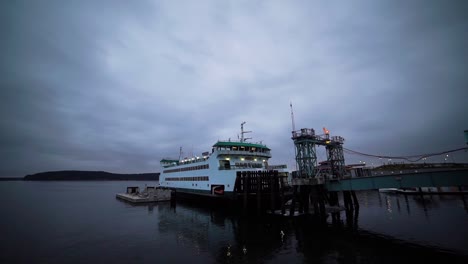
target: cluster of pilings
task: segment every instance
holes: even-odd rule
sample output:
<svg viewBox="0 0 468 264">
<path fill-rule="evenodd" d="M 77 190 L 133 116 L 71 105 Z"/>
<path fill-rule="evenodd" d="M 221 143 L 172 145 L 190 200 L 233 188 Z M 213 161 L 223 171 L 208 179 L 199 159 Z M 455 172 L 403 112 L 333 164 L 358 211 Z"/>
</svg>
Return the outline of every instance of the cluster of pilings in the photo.
<svg viewBox="0 0 468 264">
<path fill-rule="evenodd" d="M 235 184 L 234 191 L 240 199 L 242 204 L 242 208 L 246 210 L 253 207 L 259 212 L 264 209 L 276 210 L 279 204 L 284 204 L 285 197 L 285 193 L 287 178 L 279 176 L 278 171 L 274 170 L 272 171 L 238 171 Z"/>
<path fill-rule="evenodd" d="M 326 216 L 329 212 L 333 212 L 341 210 L 338 192 L 328 192 L 323 184 L 304 184 L 302 185 L 294 185 L 290 207 L 290 215 L 293 215 L 296 211 L 296 207 L 298 213 L 313 213 L 320 216 Z M 356 195 L 354 191 L 343 191 L 342 194 L 345 211 L 359 210 L 359 203 Z M 282 209 L 283 215 L 285 212 L 285 205 L 283 205 Z M 328 207 L 330 211 L 327 211 Z M 313 209 L 313 212 L 310 210 Z"/>
<path fill-rule="evenodd" d="M 297 207 L 297 212 L 301 214 L 305 213 L 306 214 L 310 213 L 310 206 L 312 206 L 315 214 L 326 215 L 326 205 L 327 197 L 326 192 L 322 185 L 294 185 L 293 188 L 291 203 L 289 206 L 289 215 L 294 215 Z M 282 213 L 285 214 L 285 204 L 282 207 Z"/>
<path fill-rule="evenodd" d="M 325 217 L 331 211 L 337 211 L 341 210 L 338 192 L 328 192 L 323 184 L 312 184 L 312 182 L 302 182 L 302 184 L 296 184 L 291 186 L 287 184 L 287 178 L 279 176 L 277 171 L 238 171 L 234 191 L 237 196 L 237 200 L 245 211 L 250 210 L 254 210 L 258 212 L 265 211 L 269 211 L 283 215 L 310 214 L 314 214 Z M 344 207 L 347 211 L 355 210 L 359 208 L 359 204 L 356 195 L 353 191 L 342 191 Z"/>
</svg>

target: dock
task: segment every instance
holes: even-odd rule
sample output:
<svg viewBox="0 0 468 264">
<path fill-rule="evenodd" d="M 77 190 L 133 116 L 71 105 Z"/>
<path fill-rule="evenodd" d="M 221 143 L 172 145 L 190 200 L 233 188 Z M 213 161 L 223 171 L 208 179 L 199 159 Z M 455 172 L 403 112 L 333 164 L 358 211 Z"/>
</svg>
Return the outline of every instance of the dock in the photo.
<svg viewBox="0 0 468 264">
<path fill-rule="evenodd" d="M 120 193 L 116 194 L 116 198 L 132 203 L 148 203 L 166 201 L 171 201 L 171 190 L 154 187 L 145 187 L 142 192 L 139 191 L 139 187 L 132 186 L 134 187 L 127 187 L 126 193 Z"/>
</svg>

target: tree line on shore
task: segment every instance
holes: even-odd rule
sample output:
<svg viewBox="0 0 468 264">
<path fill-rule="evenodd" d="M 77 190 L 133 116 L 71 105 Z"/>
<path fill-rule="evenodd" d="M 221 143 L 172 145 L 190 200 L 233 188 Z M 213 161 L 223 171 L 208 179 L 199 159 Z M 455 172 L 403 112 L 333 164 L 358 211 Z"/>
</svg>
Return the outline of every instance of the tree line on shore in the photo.
<svg viewBox="0 0 468 264">
<path fill-rule="evenodd" d="M 37 180 L 41 180 L 45 181 L 50 180 L 152 180 L 156 181 L 159 180 L 159 173 L 150 173 L 128 174 L 121 174 L 113 173 L 102 171 L 84 171 L 69 170 L 65 171 L 56 171 L 44 172 L 28 175 L 26 175 L 22 180 L 28 180 L 32 181 Z"/>
</svg>

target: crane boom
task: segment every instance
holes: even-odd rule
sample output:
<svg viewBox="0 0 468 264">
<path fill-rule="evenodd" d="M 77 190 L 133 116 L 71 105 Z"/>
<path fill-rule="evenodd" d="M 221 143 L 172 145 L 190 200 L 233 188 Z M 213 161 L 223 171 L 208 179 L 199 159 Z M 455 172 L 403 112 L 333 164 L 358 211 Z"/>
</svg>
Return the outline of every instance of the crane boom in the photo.
<svg viewBox="0 0 468 264">
<path fill-rule="evenodd" d="M 294 118 L 293 109 L 292 102 L 290 102 L 291 114 L 292 126 L 292 130 L 294 133 L 295 129 L 295 122 Z"/>
</svg>

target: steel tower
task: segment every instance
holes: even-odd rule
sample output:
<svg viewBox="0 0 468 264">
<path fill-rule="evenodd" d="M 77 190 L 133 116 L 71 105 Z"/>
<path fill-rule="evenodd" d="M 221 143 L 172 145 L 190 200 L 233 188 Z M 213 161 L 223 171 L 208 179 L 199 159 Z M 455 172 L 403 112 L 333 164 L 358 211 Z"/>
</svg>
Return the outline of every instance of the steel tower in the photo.
<svg viewBox="0 0 468 264">
<path fill-rule="evenodd" d="M 295 157 L 297 165 L 298 173 L 298 177 L 305 178 L 311 178 L 315 177 L 317 163 L 316 146 L 316 138 L 314 129 L 309 128 L 303 128 L 297 131 L 292 131 L 292 138 L 294 142 L 295 148 L 296 157 Z"/>
<path fill-rule="evenodd" d="M 327 154 L 327 159 L 330 165 L 332 177 L 335 179 L 341 179 L 345 174 L 345 162 L 344 157 L 343 146 L 344 138 L 339 136 L 335 136 L 331 137 L 331 140 L 328 140 L 328 133 L 327 135 L 327 139 L 325 143 Z"/>
</svg>

